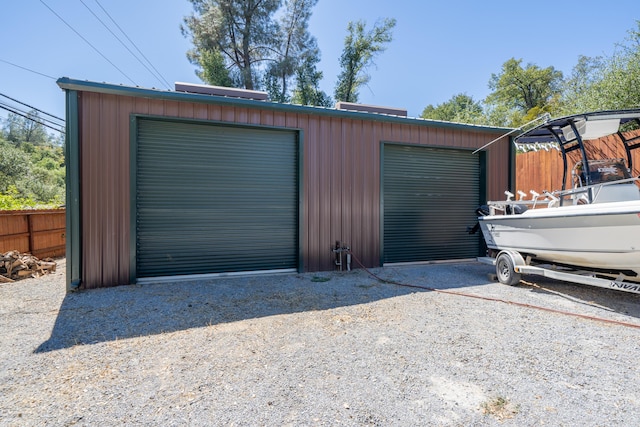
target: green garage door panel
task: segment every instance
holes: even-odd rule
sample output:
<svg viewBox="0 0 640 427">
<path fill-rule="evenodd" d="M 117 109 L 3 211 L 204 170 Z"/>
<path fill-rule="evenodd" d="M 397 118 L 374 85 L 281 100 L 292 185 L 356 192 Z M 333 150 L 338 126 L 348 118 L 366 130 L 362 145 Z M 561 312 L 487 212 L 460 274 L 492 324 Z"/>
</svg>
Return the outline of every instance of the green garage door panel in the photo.
<svg viewBox="0 0 640 427">
<path fill-rule="evenodd" d="M 296 132 L 233 127 L 143 119 L 138 119 L 136 197 L 137 277 L 146 277 L 282 269 L 296 269 L 298 260 L 298 145 Z"/>
<path fill-rule="evenodd" d="M 383 155 L 383 262 L 390 263 L 472 258 L 478 256 L 479 236 L 467 234 L 466 227 L 476 222 L 475 209 L 479 206 L 480 171 L 479 158 L 469 151 L 385 144 Z"/>
</svg>

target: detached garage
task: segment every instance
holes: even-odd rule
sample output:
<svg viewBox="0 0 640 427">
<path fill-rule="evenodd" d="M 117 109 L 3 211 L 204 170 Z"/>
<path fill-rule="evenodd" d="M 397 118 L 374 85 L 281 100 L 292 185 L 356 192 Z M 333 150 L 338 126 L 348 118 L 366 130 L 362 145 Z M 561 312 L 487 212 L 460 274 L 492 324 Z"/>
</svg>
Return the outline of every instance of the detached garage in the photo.
<svg viewBox="0 0 640 427">
<path fill-rule="evenodd" d="M 511 144 L 496 144 L 474 155 L 473 151 L 509 130 L 409 118 L 400 110 L 340 103 L 333 109 L 268 102 L 261 93 L 221 91 L 206 86 L 207 93 L 145 89 L 61 78 L 57 83 L 67 94 L 67 278 L 69 290 L 122 285 L 162 277 L 278 271 L 301 272 L 335 270 L 333 248 L 336 241 L 343 242 L 368 268 L 386 264 L 474 258 L 481 250 L 479 235 L 467 235 L 465 228 L 475 222 L 474 208 L 488 199 L 502 198 L 513 177 Z"/>
</svg>

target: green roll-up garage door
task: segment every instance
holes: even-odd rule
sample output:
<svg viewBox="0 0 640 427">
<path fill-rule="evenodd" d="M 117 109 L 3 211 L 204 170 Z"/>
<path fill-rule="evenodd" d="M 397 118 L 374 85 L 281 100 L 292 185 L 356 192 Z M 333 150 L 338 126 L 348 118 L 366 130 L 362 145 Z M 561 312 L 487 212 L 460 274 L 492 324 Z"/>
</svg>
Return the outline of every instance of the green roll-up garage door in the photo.
<svg viewBox="0 0 640 427">
<path fill-rule="evenodd" d="M 478 255 L 479 242 L 478 235 L 469 235 L 465 228 L 476 223 L 475 209 L 479 206 L 480 168 L 479 157 L 463 150 L 385 144 L 383 150 L 383 262 L 390 263 L 472 258 Z"/>
<path fill-rule="evenodd" d="M 296 269 L 298 260 L 298 145 L 296 132 L 143 119 L 139 119 L 137 127 L 136 216 L 136 274 L 138 278 L 178 275 L 265 270 Z"/>
</svg>

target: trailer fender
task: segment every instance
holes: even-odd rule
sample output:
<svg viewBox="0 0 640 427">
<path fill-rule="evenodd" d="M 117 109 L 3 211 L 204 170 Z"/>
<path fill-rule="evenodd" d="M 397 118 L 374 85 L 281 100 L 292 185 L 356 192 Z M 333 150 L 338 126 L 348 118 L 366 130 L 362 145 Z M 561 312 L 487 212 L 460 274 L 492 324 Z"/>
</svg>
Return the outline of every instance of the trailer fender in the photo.
<svg viewBox="0 0 640 427">
<path fill-rule="evenodd" d="M 519 283 L 521 278 L 521 273 L 519 272 L 519 268 L 525 266 L 526 264 L 522 256 L 517 251 L 503 250 L 496 256 L 496 274 L 499 282 L 511 286 L 513 286 Z"/>
<path fill-rule="evenodd" d="M 501 250 L 496 257 L 497 260 L 499 258 L 501 254 L 505 254 L 510 257 L 513 264 L 517 272 L 519 269 L 519 267 L 526 266 L 527 264 L 525 260 L 519 252 L 511 250 Z"/>
</svg>

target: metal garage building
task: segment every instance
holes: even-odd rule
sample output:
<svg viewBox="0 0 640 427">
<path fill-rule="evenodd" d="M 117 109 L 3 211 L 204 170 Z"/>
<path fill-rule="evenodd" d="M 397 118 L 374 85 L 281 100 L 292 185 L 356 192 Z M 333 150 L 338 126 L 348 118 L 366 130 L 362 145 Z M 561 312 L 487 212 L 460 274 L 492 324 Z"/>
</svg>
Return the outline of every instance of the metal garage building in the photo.
<svg viewBox="0 0 640 427">
<path fill-rule="evenodd" d="M 488 198 L 499 199 L 512 180 L 512 144 L 496 144 L 474 156 L 473 151 L 507 130 L 403 117 L 399 111 L 344 104 L 335 109 L 301 106 L 228 96 L 155 90 L 62 78 L 57 82 L 67 95 L 67 280 L 69 289 L 105 287 L 133 283 L 145 278 L 202 274 L 265 271 L 319 271 L 335 269 L 332 248 L 336 241 L 344 243 L 367 267 L 390 263 L 472 258 L 479 254 L 480 237 L 466 234 L 466 227 L 474 222 L 474 209 Z"/>
</svg>

